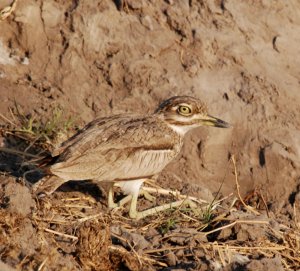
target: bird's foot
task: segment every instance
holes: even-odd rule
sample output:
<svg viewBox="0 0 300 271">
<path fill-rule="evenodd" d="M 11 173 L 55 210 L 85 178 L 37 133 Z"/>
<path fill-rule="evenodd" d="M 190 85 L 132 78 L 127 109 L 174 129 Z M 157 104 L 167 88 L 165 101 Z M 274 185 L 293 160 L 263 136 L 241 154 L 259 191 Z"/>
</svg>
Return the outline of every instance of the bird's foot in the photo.
<svg viewBox="0 0 300 271">
<path fill-rule="evenodd" d="M 191 200 L 187 198 L 186 199 L 177 201 L 148 209 L 141 212 L 138 212 L 135 207 L 134 209 L 134 204 L 132 201 L 129 213 L 130 218 L 138 220 L 144 218 L 148 216 L 157 214 L 164 211 L 176 208 L 180 208 L 184 206 L 188 206 L 196 215 L 200 215 L 201 211 L 198 207 L 196 203 Z"/>
<path fill-rule="evenodd" d="M 142 188 L 140 191 L 139 195 L 143 196 L 145 199 L 151 202 L 155 202 L 156 201 L 156 197 L 152 195 L 147 191 Z"/>
<path fill-rule="evenodd" d="M 128 195 L 126 196 L 119 201 L 115 203 L 111 198 L 111 201 L 109 197 L 108 201 L 108 208 L 111 210 L 116 208 L 121 207 L 130 201 L 131 201 L 132 197 L 132 195 Z"/>
</svg>

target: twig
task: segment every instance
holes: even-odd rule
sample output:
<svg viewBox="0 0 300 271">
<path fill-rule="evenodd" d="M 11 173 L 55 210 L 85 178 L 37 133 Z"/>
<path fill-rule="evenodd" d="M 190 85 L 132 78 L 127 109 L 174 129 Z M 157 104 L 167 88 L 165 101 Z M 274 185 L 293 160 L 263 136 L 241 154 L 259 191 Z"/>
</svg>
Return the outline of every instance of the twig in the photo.
<svg viewBox="0 0 300 271">
<path fill-rule="evenodd" d="M 168 265 L 162 262 L 158 261 L 157 261 L 148 257 L 142 256 L 140 256 L 143 260 L 159 265 L 163 267 L 168 267 Z M 108 248 L 112 251 L 117 251 L 123 253 L 128 253 L 128 252 L 125 248 L 121 247 L 117 247 L 117 246 L 112 245 Z"/>
<path fill-rule="evenodd" d="M 269 224 L 269 221 L 264 220 L 260 221 L 248 220 L 237 220 L 229 224 L 215 229 L 208 232 L 204 232 L 197 235 L 195 236 L 202 235 L 206 236 L 217 231 L 219 231 L 223 229 L 231 227 L 237 224 Z"/>
<path fill-rule="evenodd" d="M 17 125 L 7 118 L 2 114 L 0 112 L 0 117 L 12 125 L 16 127 Z"/>
<path fill-rule="evenodd" d="M 240 192 L 240 186 L 238 182 L 237 171 L 236 167 L 236 163 L 234 155 L 232 155 L 231 158 L 232 161 L 234 166 L 235 179 L 237 191 L 239 199 L 245 208 L 251 212 L 257 215 L 259 215 L 261 214 L 252 207 L 246 204 L 242 198 Z"/>
<path fill-rule="evenodd" d="M 224 248 L 234 250 L 262 250 L 279 251 L 288 249 L 290 250 L 292 250 L 285 246 L 280 246 L 280 245 L 272 247 L 264 246 L 261 247 L 257 246 L 252 247 L 246 246 L 233 246 L 225 244 L 221 244 L 217 243 L 217 245 L 221 248 Z M 208 247 L 210 247 L 216 245 L 215 243 L 211 243 L 213 244 L 203 244 L 203 246 Z"/>
<path fill-rule="evenodd" d="M 41 271 L 43 268 L 48 259 L 48 257 L 46 257 L 40 265 L 37 270 L 37 271 Z"/>
<path fill-rule="evenodd" d="M 189 247 L 187 246 L 178 246 L 174 247 L 165 247 L 156 249 L 152 249 L 146 250 L 144 252 L 145 254 L 149 254 L 163 252 L 169 250 L 173 250 L 171 251 L 176 250 L 186 249 Z"/>
<path fill-rule="evenodd" d="M 264 198 L 263 194 L 260 192 L 260 196 L 262 200 L 265 207 L 268 218 L 270 218 L 269 209 L 265 199 Z"/>
<path fill-rule="evenodd" d="M 182 216 L 186 218 L 195 222 L 195 223 L 198 222 L 199 222 L 199 220 L 192 217 L 183 213 L 183 212 L 179 212 Z M 178 210 L 180 211 L 180 209 Z"/>
<path fill-rule="evenodd" d="M 223 252 L 219 246 L 217 242 L 216 245 L 216 249 L 218 252 L 220 260 L 222 264 L 222 266 L 225 266 L 226 264 L 224 257 L 224 253 Z"/>
<path fill-rule="evenodd" d="M 261 246 L 263 247 L 256 246 L 252 247 L 246 246 L 235 246 L 226 244 L 222 244 L 215 242 L 213 243 L 203 244 L 199 244 L 201 248 L 210 248 L 216 246 L 217 246 L 220 248 L 224 248 L 234 250 L 269 250 L 278 251 L 287 250 L 293 251 L 293 250 L 285 246 L 281 246 L 279 245 L 275 247 Z M 177 250 L 190 248 L 187 246 L 177 246 L 175 247 L 165 247 L 157 249 L 153 249 L 145 250 L 144 253 L 148 254 L 157 253 L 169 250 Z"/>
<path fill-rule="evenodd" d="M 88 196 L 81 196 L 81 197 L 65 198 L 61 200 L 63 201 L 67 201 L 65 202 L 72 201 L 78 201 L 85 200 L 89 202 L 94 204 L 95 202 L 96 204 L 96 201 L 90 197 Z"/>
<path fill-rule="evenodd" d="M 70 222 L 66 220 L 62 220 L 50 218 L 44 218 L 37 217 L 33 218 L 37 221 L 48 222 L 55 224 L 61 225 L 65 225 L 70 223 Z"/>
<path fill-rule="evenodd" d="M 84 205 L 77 205 L 68 204 L 64 205 L 64 207 L 71 208 L 79 208 L 92 209 L 93 207 L 92 206 Z"/>
<path fill-rule="evenodd" d="M 0 151 L 3 152 L 9 153 L 11 154 L 22 155 L 34 158 L 38 158 L 41 156 L 31 154 L 29 153 L 24 152 L 16 150 L 3 147 L 0 147 Z"/>
<path fill-rule="evenodd" d="M 11 5 L 6 7 L 1 10 L 0 11 L 0 21 L 5 19 L 15 10 L 17 2 L 17 0 L 14 0 Z"/>
<path fill-rule="evenodd" d="M 148 192 L 156 193 L 164 195 L 172 195 L 181 199 L 185 199 L 187 197 L 186 195 L 182 195 L 179 191 L 174 191 L 161 188 L 143 187 L 142 189 Z M 195 197 L 188 196 L 189 199 L 196 202 L 200 203 L 204 203 L 208 204 L 208 202 L 204 200 L 200 199 L 199 199 Z"/>
<path fill-rule="evenodd" d="M 71 235 L 62 233 L 46 228 L 44 228 L 44 231 L 55 234 L 56 235 L 68 238 L 73 240 L 76 241 L 78 240 L 78 237 Z"/>
<path fill-rule="evenodd" d="M 124 242 L 126 242 L 128 244 L 132 251 L 135 255 L 137 258 L 140 265 L 141 266 L 142 266 L 141 257 L 136 251 L 133 247 L 128 240 L 116 234 L 112 233 L 111 234 L 111 235 L 123 241 Z"/>
<path fill-rule="evenodd" d="M 88 216 L 77 220 L 76 222 L 82 223 L 83 222 L 93 219 L 97 218 L 102 215 L 100 212 L 99 214 Z"/>
</svg>

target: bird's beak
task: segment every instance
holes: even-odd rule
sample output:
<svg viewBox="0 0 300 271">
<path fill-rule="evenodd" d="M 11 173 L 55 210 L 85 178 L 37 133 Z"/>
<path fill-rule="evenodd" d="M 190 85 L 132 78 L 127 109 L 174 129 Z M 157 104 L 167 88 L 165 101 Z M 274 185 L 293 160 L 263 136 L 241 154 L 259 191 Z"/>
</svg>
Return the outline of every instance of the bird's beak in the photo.
<svg viewBox="0 0 300 271">
<path fill-rule="evenodd" d="M 220 119 L 207 115 L 207 116 L 201 118 L 201 122 L 203 126 L 210 126 L 222 128 L 228 128 L 232 126 L 228 123 Z"/>
</svg>

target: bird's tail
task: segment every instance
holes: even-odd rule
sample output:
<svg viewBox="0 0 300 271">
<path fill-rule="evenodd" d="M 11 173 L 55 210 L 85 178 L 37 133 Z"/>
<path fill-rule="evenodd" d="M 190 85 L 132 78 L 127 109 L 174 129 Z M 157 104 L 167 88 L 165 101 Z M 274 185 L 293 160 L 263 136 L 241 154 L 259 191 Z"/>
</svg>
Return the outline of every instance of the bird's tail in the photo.
<svg viewBox="0 0 300 271">
<path fill-rule="evenodd" d="M 32 186 L 32 192 L 37 195 L 44 194 L 49 195 L 51 194 L 61 186 L 62 184 L 66 182 L 67 181 L 56 176 L 52 175 L 53 176 L 47 176 L 42 179 L 36 183 Z"/>
</svg>

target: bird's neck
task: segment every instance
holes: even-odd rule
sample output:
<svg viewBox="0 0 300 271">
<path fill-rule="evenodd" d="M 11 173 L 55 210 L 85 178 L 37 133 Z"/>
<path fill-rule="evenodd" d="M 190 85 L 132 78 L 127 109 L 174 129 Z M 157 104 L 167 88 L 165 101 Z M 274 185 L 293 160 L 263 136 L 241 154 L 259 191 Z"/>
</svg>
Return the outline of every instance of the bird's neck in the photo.
<svg viewBox="0 0 300 271">
<path fill-rule="evenodd" d="M 192 127 L 188 126 L 181 126 L 173 124 L 168 124 L 168 125 L 172 130 L 178 134 L 183 137 L 186 133 L 192 129 Z"/>
</svg>

